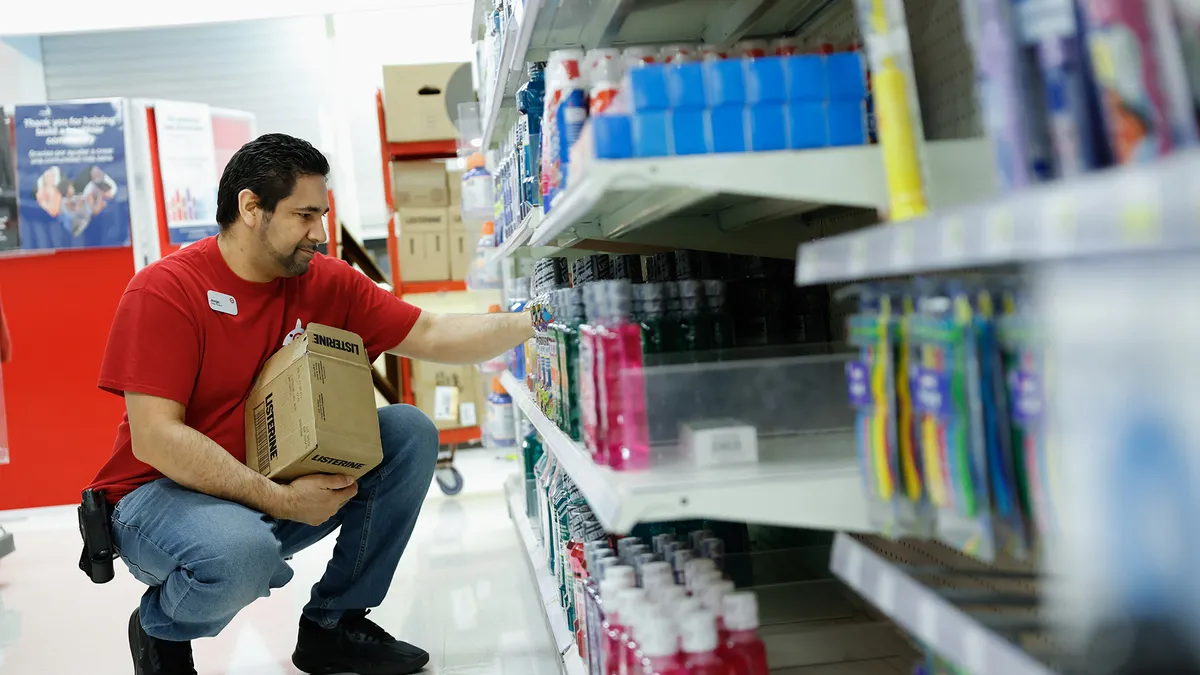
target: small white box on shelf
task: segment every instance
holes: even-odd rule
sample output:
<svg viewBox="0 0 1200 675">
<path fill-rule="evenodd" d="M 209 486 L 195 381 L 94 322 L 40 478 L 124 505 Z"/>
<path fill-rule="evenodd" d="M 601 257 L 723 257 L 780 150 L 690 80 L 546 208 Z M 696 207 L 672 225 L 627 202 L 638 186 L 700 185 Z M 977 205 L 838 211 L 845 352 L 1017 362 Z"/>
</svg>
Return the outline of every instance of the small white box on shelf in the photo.
<svg viewBox="0 0 1200 675">
<path fill-rule="evenodd" d="M 741 420 L 730 418 L 721 418 L 683 422 L 680 431 L 680 445 L 683 457 L 688 458 L 697 466 L 702 467 L 732 464 L 754 463 L 758 461 L 757 430 L 753 425 Z"/>
</svg>

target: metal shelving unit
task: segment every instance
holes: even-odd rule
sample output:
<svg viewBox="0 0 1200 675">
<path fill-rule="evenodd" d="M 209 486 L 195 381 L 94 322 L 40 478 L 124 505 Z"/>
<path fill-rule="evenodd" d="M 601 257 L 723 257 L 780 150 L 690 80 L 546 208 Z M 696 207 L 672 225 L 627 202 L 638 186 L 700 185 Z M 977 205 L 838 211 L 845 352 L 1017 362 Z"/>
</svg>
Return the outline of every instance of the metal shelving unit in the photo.
<svg viewBox="0 0 1200 675">
<path fill-rule="evenodd" d="M 817 433 L 760 445 L 763 458 L 758 464 L 702 469 L 670 465 L 642 471 L 618 472 L 596 464 L 581 445 L 573 441 L 542 413 L 526 387 L 507 371 L 500 378 L 510 396 L 543 437 L 545 447 L 556 456 L 587 498 L 599 521 L 611 532 L 625 533 L 640 521 L 680 520 L 701 517 L 811 528 L 870 532 L 851 432 Z"/>
</svg>

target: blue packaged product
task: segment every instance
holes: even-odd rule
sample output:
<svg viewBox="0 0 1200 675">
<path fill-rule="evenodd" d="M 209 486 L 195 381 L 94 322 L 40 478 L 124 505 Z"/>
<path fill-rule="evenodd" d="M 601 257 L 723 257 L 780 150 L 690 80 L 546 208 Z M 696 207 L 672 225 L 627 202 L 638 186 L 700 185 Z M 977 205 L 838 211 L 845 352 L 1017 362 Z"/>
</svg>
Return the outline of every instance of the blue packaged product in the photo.
<svg viewBox="0 0 1200 675">
<path fill-rule="evenodd" d="M 713 153 L 734 152 L 746 152 L 746 108 L 741 105 L 728 105 L 709 109 L 704 112 L 705 129 L 707 137 L 707 144 Z"/>
<path fill-rule="evenodd" d="M 666 74 L 667 66 L 663 64 L 637 64 L 627 72 L 627 82 L 628 92 L 634 112 L 657 111 L 670 109 L 670 100 L 668 95 Z"/>
<path fill-rule="evenodd" d="M 841 52 L 828 55 L 824 57 L 825 68 L 827 75 L 827 83 L 826 96 L 830 101 L 862 101 L 866 96 L 866 74 L 862 55 L 857 52 Z"/>
<path fill-rule="evenodd" d="M 736 106 L 740 108 L 746 101 L 746 82 L 744 65 L 741 59 L 715 60 L 705 61 L 702 65 L 704 76 L 704 87 L 706 102 L 709 108 L 715 108 L 727 106 Z"/>
<path fill-rule="evenodd" d="M 532 208 L 541 203 L 540 177 L 541 171 L 541 153 L 540 148 L 546 84 L 545 79 L 545 62 L 528 63 L 527 71 L 529 80 L 517 93 L 518 108 L 527 120 L 525 141 L 522 150 L 522 160 L 521 191 L 523 203 Z"/>
<path fill-rule="evenodd" d="M 668 98 L 671 107 L 675 109 L 703 109 L 706 103 L 704 64 L 699 62 L 685 62 L 671 64 L 666 67 L 666 78 Z"/>
<path fill-rule="evenodd" d="M 826 104 L 828 129 L 828 145 L 833 146 L 861 145 L 866 143 L 868 139 L 866 124 L 865 105 L 861 99 L 856 101 L 832 101 Z"/>
<path fill-rule="evenodd" d="M 827 118 L 827 104 L 823 102 L 798 102 L 794 101 L 788 104 L 789 146 L 793 149 L 808 149 L 825 147 L 829 145 L 829 122 Z"/>
<path fill-rule="evenodd" d="M 760 103 L 750 105 L 746 109 L 749 143 L 749 149 L 753 151 L 767 151 L 782 150 L 788 148 L 786 106 L 781 104 Z"/>
<path fill-rule="evenodd" d="M 827 98 L 827 73 L 825 58 L 821 55 L 795 55 L 783 57 L 786 76 L 786 97 L 790 101 L 824 102 Z"/>
<path fill-rule="evenodd" d="M 765 103 L 780 104 L 786 102 L 786 82 L 784 62 L 784 57 L 771 56 L 762 58 L 748 59 L 744 60 L 746 75 L 746 93 L 747 101 L 750 105 Z"/>
<path fill-rule="evenodd" d="M 557 112 L 557 121 L 559 138 L 558 149 L 559 155 L 558 159 L 560 176 L 559 191 L 569 187 L 569 158 L 570 150 L 578 140 L 588 116 L 588 100 L 586 90 L 580 88 L 564 90 Z"/>
<path fill-rule="evenodd" d="M 671 139 L 673 154 L 678 155 L 703 154 L 709 151 L 705 126 L 705 114 L 703 110 L 676 109 L 668 112 L 671 134 Z"/>
<path fill-rule="evenodd" d="M 633 156 L 642 158 L 667 156 L 671 154 L 670 114 L 666 111 L 648 111 L 636 113 L 631 116 L 632 126 Z"/>
<path fill-rule="evenodd" d="M 600 159 L 626 159 L 633 156 L 633 148 L 631 118 L 627 115 L 609 113 L 592 117 L 591 121 L 595 144 L 595 156 Z"/>
</svg>

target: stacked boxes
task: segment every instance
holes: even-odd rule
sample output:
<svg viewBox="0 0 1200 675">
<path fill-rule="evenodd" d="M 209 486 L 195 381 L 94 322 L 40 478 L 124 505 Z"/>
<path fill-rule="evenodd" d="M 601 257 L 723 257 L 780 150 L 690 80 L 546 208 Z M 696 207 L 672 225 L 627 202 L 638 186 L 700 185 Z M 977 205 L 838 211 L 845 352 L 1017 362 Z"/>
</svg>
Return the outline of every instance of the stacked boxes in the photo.
<svg viewBox="0 0 1200 675">
<path fill-rule="evenodd" d="M 632 111 L 627 120 L 612 114 L 593 117 L 597 157 L 611 159 L 709 153 L 802 149 L 867 144 L 866 70 L 860 53 L 847 53 L 815 54 L 641 64 L 629 70 L 626 85 Z"/>
<path fill-rule="evenodd" d="M 466 232 L 461 213 L 461 172 L 447 172 L 445 163 L 433 161 L 393 162 L 393 192 L 399 220 L 398 238 L 401 276 L 406 281 L 464 280 L 474 253 L 475 243 Z"/>
</svg>

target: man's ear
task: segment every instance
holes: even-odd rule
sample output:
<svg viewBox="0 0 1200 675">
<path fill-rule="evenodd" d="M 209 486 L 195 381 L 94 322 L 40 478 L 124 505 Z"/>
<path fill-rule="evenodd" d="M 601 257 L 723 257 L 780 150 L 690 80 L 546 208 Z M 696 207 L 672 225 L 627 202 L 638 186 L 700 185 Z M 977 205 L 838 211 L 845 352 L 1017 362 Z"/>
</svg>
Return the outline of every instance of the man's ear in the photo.
<svg viewBox="0 0 1200 675">
<path fill-rule="evenodd" d="M 258 196 L 252 191 L 248 189 L 244 189 L 239 192 L 238 198 L 239 204 L 239 215 L 243 222 L 252 229 L 256 229 L 260 223 L 260 219 L 261 209 Z"/>
</svg>

